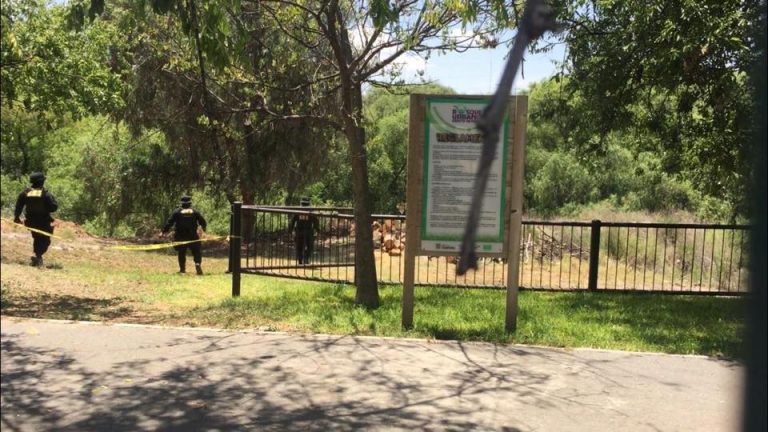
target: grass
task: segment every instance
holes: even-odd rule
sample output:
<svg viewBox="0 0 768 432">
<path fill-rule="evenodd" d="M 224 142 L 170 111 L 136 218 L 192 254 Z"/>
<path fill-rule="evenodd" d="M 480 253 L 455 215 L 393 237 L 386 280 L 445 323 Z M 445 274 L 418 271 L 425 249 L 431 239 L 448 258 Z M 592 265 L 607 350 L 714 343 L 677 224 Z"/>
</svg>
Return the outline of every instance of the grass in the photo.
<svg viewBox="0 0 768 432">
<path fill-rule="evenodd" d="M 235 328 L 259 327 L 308 332 L 483 341 L 501 343 L 516 343 L 566 347 L 587 347 L 626 350 L 708 355 L 740 358 L 741 311 L 744 301 L 732 299 L 612 293 L 554 293 L 525 291 L 520 294 L 517 332 L 510 334 L 504 330 L 505 293 L 501 291 L 465 290 L 450 288 L 416 288 L 414 328 L 408 332 L 401 329 L 401 286 L 389 286 L 381 289 L 382 306 L 371 312 L 354 305 L 354 288 L 350 286 L 303 282 L 292 282 L 279 288 L 255 287 L 245 290 L 241 298 L 225 299 L 215 303 L 192 308 L 186 316 L 189 324 Z"/>
<path fill-rule="evenodd" d="M 105 241 L 78 236 L 76 241 L 56 239 L 46 261 L 50 267 L 42 270 L 28 266 L 29 236 L 3 223 L 1 314 L 8 316 L 215 327 L 234 329 L 254 328 L 283 331 L 384 336 L 532 344 L 572 348 L 583 347 L 718 356 L 734 359 L 741 359 L 744 299 L 650 294 L 612 293 L 569 293 L 524 291 L 520 293 L 517 332 L 510 334 L 504 331 L 505 293 L 499 290 L 477 290 L 431 287 L 416 287 L 414 328 L 405 332 L 401 327 L 401 286 L 392 285 L 380 287 L 381 307 L 369 311 L 354 304 L 354 286 L 248 275 L 242 277 L 241 298 L 230 298 L 231 280 L 226 273 L 226 260 L 213 245 L 206 245 L 203 264 L 207 274 L 201 277 L 176 274 L 175 256 L 169 252 L 129 252 L 113 250 Z"/>
</svg>

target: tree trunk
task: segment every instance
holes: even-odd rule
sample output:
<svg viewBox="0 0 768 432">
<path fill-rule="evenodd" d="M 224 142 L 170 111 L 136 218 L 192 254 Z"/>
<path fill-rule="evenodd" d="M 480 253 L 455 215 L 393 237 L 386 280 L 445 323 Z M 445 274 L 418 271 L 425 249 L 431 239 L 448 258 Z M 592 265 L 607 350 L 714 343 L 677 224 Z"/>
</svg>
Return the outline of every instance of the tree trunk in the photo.
<svg viewBox="0 0 768 432">
<path fill-rule="evenodd" d="M 359 119 L 362 119 L 362 92 L 359 85 L 352 85 L 343 89 L 344 105 L 349 111 L 344 120 L 344 131 L 349 144 L 349 156 L 352 169 L 353 183 L 354 210 L 355 222 L 357 226 L 355 237 L 355 275 L 356 293 L 355 302 L 368 308 L 377 308 L 379 304 L 379 297 L 375 265 L 373 238 L 371 227 L 370 192 L 368 177 L 367 154 L 365 146 L 365 131 Z"/>
<path fill-rule="evenodd" d="M 365 143 L 365 131 L 363 127 L 363 107 L 361 81 L 356 78 L 354 68 L 349 68 L 353 63 L 354 57 L 343 14 L 337 0 L 330 0 L 325 13 L 328 22 L 320 24 L 326 32 L 336 57 L 340 75 L 341 111 L 344 133 L 348 141 L 350 162 L 352 169 L 352 175 L 355 223 L 357 227 L 355 231 L 355 267 L 356 303 L 369 308 L 376 308 L 380 305 L 375 265 L 371 219 L 367 158 Z"/>
</svg>

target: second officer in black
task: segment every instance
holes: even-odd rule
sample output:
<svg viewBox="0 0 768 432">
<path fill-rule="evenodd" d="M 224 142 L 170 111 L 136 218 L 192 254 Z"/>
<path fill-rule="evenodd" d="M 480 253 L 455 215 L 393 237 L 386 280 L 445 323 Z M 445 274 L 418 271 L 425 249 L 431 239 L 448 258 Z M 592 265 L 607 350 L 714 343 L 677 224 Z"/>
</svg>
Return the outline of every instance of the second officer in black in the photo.
<svg viewBox="0 0 768 432">
<path fill-rule="evenodd" d="M 309 264 L 311 259 L 313 250 L 315 233 L 319 227 L 319 222 L 318 217 L 312 214 L 303 213 L 293 215 L 289 227 L 289 231 L 294 231 L 294 238 L 296 249 L 296 258 L 299 265 L 304 265 Z M 307 196 L 301 199 L 301 207 L 307 207 L 310 205 L 310 200 Z"/>
<path fill-rule="evenodd" d="M 181 207 L 174 209 L 162 230 L 163 234 L 167 234 L 175 224 L 174 237 L 174 241 L 180 242 L 191 241 L 195 242 L 173 246 L 178 255 L 179 273 L 186 273 L 186 251 L 189 247 L 192 253 L 197 275 L 202 275 L 203 273 L 201 266 L 202 259 L 201 246 L 199 239 L 197 231 L 198 225 L 204 232 L 207 227 L 207 222 L 199 211 L 192 207 L 191 197 L 184 195 L 181 199 Z"/>
</svg>

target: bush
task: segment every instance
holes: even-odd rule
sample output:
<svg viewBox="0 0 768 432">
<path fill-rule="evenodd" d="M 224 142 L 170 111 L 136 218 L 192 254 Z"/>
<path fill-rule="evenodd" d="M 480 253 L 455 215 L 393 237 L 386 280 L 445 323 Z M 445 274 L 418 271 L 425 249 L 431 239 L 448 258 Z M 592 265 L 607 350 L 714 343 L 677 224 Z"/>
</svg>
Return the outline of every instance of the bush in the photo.
<svg viewBox="0 0 768 432">
<path fill-rule="evenodd" d="M 550 157 L 539 172 L 535 176 L 530 184 L 533 194 L 533 202 L 531 207 L 543 215 L 553 215 L 562 207 L 568 204 L 581 204 L 590 202 L 594 199 L 596 194 L 595 181 L 586 169 L 578 163 L 576 159 L 569 155 L 555 152 Z"/>
<path fill-rule="evenodd" d="M 3 213 L 12 213 L 19 193 L 29 184 L 25 179 L 15 179 L 8 175 L 2 174 L 0 176 L 0 188 L 1 194 L 0 201 Z"/>
<path fill-rule="evenodd" d="M 635 170 L 636 183 L 635 190 L 631 192 L 625 197 L 624 204 L 628 210 L 644 210 L 654 212 L 659 211 L 692 210 L 695 197 L 692 185 L 688 182 L 678 180 L 663 171 L 659 158 L 649 153 L 640 153 Z"/>
<path fill-rule="evenodd" d="M 612 137 L 605 154 L 600 158 L 593 158 L 594 162 L 592 171 L 596 182 L 596 186 L 599 192 L 600 198 L 607 198 L 611 196 L 622 197 L 636 188 L 636 178 L 633 171 L 634 160 L 631 151 L 621 146 L 617 137 Z"/>
</svg>

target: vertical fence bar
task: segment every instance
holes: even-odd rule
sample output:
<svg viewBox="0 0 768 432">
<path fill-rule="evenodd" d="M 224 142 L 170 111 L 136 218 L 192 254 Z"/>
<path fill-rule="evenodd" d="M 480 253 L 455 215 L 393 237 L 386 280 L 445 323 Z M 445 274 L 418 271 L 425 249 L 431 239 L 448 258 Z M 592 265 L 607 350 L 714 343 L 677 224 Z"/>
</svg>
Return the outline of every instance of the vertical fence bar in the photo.
<svg viewBox="0 0 768 432">
<path fill-rule="evenodd" d="M 682 254 L 681 273 L 681 279 L 680 290 L 682 291 L 684 288 L 684 281 L 686 265 L 686 261 L 687 239 L 687 228 L 683 230 L 684 238 L 683 250 Z"/>
<path fill-rule="evenodd" d="M 265 241 L 268 241 L 267 248 L 267 265 L 271 268 L 274 264 L 273 260 L 275 254 L 273 240 L 273 213 L 266 213 L 264 217 L 268 217 L 268 227 L 265 221 L 265 232 L 266 230 Z"/>
<path fill-rule="evenodd" d="M 544 234 L 545 236 L 544 228 L 540 228 L 541 234 L 540 248 L 540 252 L 541 258 L 539 267 L 540 275 L 540 282 L 539 287 L 542 288 L 544 287 L 543 282 L 543 275 L 544 261 L 546 253 L 546 250 L 544 244 Z"/>
<path fill-rule="evenodd" d="M 554 226 L 551 226 L 550 230 L 551 232 L 550 236 L 549 259 L 550 263 L 549 264 L 549 284 L 548 288 L 553 288 L 552 281 L 553 266 L 554 254 L 555 254 L 554 249 L 554 245 L 555 241 L 554 236 Z"/>
<path fill-rule="evenodd" d="M 657 257 L 658 235 L 658 228 L 655 228 L 654 244 L 653 253 L 653 265 L 652 269 L 653 269 L 652 279 L 651 290 L 655 290 L 655 285 L 656 267 Z"/>
<path fill-rule="evenodd" d="M 231 273 L 233 270 L 233 250 L 234 228 L 234 208 L 232 203 L 230 211 L 229 236 L 228 266 L 226 273 Z"/>
<path fill-rule="evenodd" d="M 336 222 L 336 236 L 335 247 L 333 247 L 333 242 L 332 245 L 333 248 L 331 252 L 333 254 L 335 250 L 335 259 L 337 264 L 341 262 L 340 257 L 341 250 L 341 246 L 343 243 L 341 236 L 342 236 L 343 230 L 346 224 L 343 225 L 340 223 L 342 219 L 337 217 L 335 220 Z M 340 267 L 336 265 L 336 279 L 340 281 Z"/>
<path fill-rule="evenodd" d="M 535 263 L 535 236 L 536 232 L 535 225 L 532 225 L 531 231 L 529 235 L 531 239 L 530 244 L 531 249 L 530 250 L 531 272 L 530 283 L 530 287 L 533 287 L 534 283 L 534 273 L 533 271 Z"/>
<path fill-rule="evenodd" d="M 706 247 L 707 249 L 707 230 L 708 229 L 704 228 L 700 231 L 702 232 L 701 243 L 701 263 L 699 267 L 699 292 L 704 288 L 704 256 L 707 252 Z"/>
<path fill-rule="evenodd" d="M 385 244 L 386 222 L 384 218 L 380 218 L 379 221 L 379 231 L 375 235 L 379 235 L 379 246 L 378 250 L 379 252 L 379 265 L 376 270 L 378 274 L 378 278 L 381 279 L 383 278 L 384 270 L 384 262 L 383 264 L 385 250 L 386 250 Z M 374 246 L 375 244 L 375 238 L 374 240 Z"/>
<path fill-rule="evenodd" d="M 248 268 L 250 263 L 251 249 L 251 243 L 247 241 L 245 245 L 246 246 L 245 267 Z M 247 236 L 244 236 L 244 239 L 249 239 L 251 234 L 253 231 L 253 213 L 250 209 L 248 210 L 252 216 L 250 217 L 251 223 L 251 227 L 244 227 L 244 230 L 247 230 L 248 234 Z"/>
<path fill-rule="evenodd" d="M 710 272 L 708 284 L 708 287 L 711 291 L 712 283 L 712 278 L 714 270 L 714 254 L 715 256 L 716 241 L 717 234 L 716 230 L 713 234 L 712 243 L 712 252 L 710 262 Z"/>
<path fill-rule="evenodd" d="M 645 232 L 644 252 L 643 269 L 643 274 L 642 283 L 643 289 L 645 289 L 646 283 L 647 258 L 647 254 L 649 239 L 649 229 L 650 228 L 646 227 Z"/>
<path fill-rule="evenodd" d="M 718 264 L 718 290 L 721 290 L 722 284 L 722 273 L 724 261 L 724 250 L 726 233 L 723 229 L 722 233 L 721 252 L 719 257 Z"/>
<path fill-rule="evenodd" d="M 616 267 L 614 282 L 614 289 L 618 289 L 618 277 L 621 254 L 620 246 L 621 242 L 621 227 L 616 227 L 616 262 L 615 269 Z"/>
<path fill-rule="evenodd" d="M 739 286 L 739 291 L 741 291 L 741 271 L 743 264 L 742 262 L 744 246 L 744 237 L 745 239 L 744 231 L 742 231 L 741 234 L 739 244 L 739 254 L 738 269 L 737 282 Z"/>
<path fill-rule="evenodd" d="M 621 246 L 621 227 L 615 227 L 616 231 L 616 249 L 615 266 L 614 285 L 614 289 L 618 289 L 618 279 L 619 267 L 621 255 L 620 244 Z"/>
<path fill-rule="evenodd" d="M 729 253 L 728 275 L 727 290 L 729 292 L 731 292 L 731 280 L 733 271 L 732 267 L 733 261 L 733 248 L 735 236 L 735 229 L 731 229 L 731 239 Z"/>
<path fill-rule="evenodd" d="M 608 289 L 608 274 L 611 267 L 611 228 L 609 225 L 608 230 L 608 240 L 605 244 L 605 286 L 604 288 Z"/>
<path fill-rule="evenodd" d="M 578 275 L 578 279 L 577 288 L 580 289 L 581 275 L 581 267 L 583 259 L 583 226 L 578 227 L 580 231 L 579 242 L 579 252 Z"/>
<path fill-rule="evenodd" d="M 392 250 L 398 246 L 397 238 L 395 226 L 395 221 L 390 218 L 392 228 L 390 234 L 392 241 Z M 394 256 L 387 252 L 388 256 L 389 266 L 388 275 L 390 282 L 392 279 L 392 264 Z M 383 252 L 382 255 L 383 257 Z M 399 264 L 398 267 L 399 269 Z"/>
<path fill-rule="evenodd" d="M 629 241 L 631 229 L 628 227 L 625 228 L 627 233 L 626 237 L 627 239 L 624 254 L 625 259 L 624 270 L 624 278 L 623 289 L 626 290 L 627 288 L 627 275 L 629 267 Z"/>
<path fill-rule="evenodd" d="M 590 243 L 589 273 L 588 280 L 588 289 L 591 291 L 597 291 L 597 285 L 599 261 L 600 246 L 601 228 L 601 220 L 592 220 Z"/>
<path fill-rule="evenodd" d="M 326 266 L 325 253 L 325 245 L 327 241 L 325 233 L 329 232 L 329 219 L 325 217 L 319 218 L 318 231 L 315 238 L 316 242 L 316 249 L 319 244 L 319 258 L 320 266 L 315 268 L 320 274 L 319 278 L 324 280 L 323 273 L 322 269 Z"/>
<path fill-rule="evenodd" d="M 693 232 L 692 257 L 691 261 L 690 280 L 689 289 L 692 293 L 693 289 L 693 284 L 695 276 L 694 277 L 696 258 L 696 239 L 697 231 L 694 227 Z"/>
<path fill-rule="evenodd" d="M 637 289 L 636 279 L 638 271 L 638 263 L 639 241 L 640 237 L 639 232 L 639 227 L 636 227 L 635 232 L 635 257 L 633 263 L 633 289 Z"/>
<path fill-rule="evenodd" d="M 250 222 L 250 226 L 244 226 L 242 227 L 244 234 L 243 238 L 245 242 L 245 262 L 243 267 L 247 268 L 251 267 L 251 261 L 253 258 L 253 263 L 255 266 L 255 255 L 252 256 L 252 242 L 255 248 L 255 240 L 253 236 L 255 220 L 255 209 L 246 209 L 249 213 L 248 219 Z"/>
<path fill-rule="evenodd" d="M 569 255 L 568 262 L 569 260 L 568 269 L 568 284 L 569 288 L 571 286 L 572 276 L 572 260 L 573 254 L 571 250 L 573 245 L 573 234 L 574 228 L 573 224 L 570 228 L 570 236 L 567 249 Z"/>
<path fill-rule="evenodd" d="M 674 228 L 673 247 L 672 265 L 671 286 L 671 290 L 674 291 L 674 279 L 676 264 L 676 249 L 678 232 L 677 228 Z"/>
<path fill-rule="evenodd" d="M 662 292 L 664 289 L 665 277 L 665 273 L 667 257 L 667 246 L 668 232 L 668 228 L 664 227 L 664 247 L 662 255 L 662 264 L 661 287 Z"/>
<path fill-rule="evenodd" d="M 558 243 L 560 251 L 560 275 L 557 276 L 557 287 L 561 290 L 563 287 L 563 263 L 565 256 L 563 256 L 563 247 L 565 244 L 563 233 L 564 226 L 560 224 L 560 240 Z"/>
<path fill-rule="evenodd" d="M 347 222 L 350 224 L 350 229 L 349 227 L 350 232 L 345 236 L 345 239 L 343 245 L 344 255 L 344 259 L 346 262 L 348 256 L 349 244 L 351 236 L 352 236 L 351 223 Z M 345 272 L 345 276 L 344 280 L 349 282 L 349 266 L 344 266 Z M 354 228 L 357 229 L 357 227 Z"/>
<path fill-rule="evenodd" d="M 258 232 L 259 234 L 258 223 L 259 213 L 258 209 L 254 209 L 253 220 L 252 238 L 253 246 L 252 250 L 253 256 L 253 267 L 258 267 L 258 250 L 259 246 L 258 241 Z"/>
<path fill-rule="evenodd" d="M 231 258 L 232 262 L 232 296 L 236 297 L 240 296 L 240 271 L 241 273 L 240 253 L 242 230 L 241 231 L 242 208 L 242 202 L 237 202 L 237 201 L 232 204 L 232 212 L 233 218 L 232 229 L 230 234 L 231 238 L 232 252 Z"/>
</svg>

